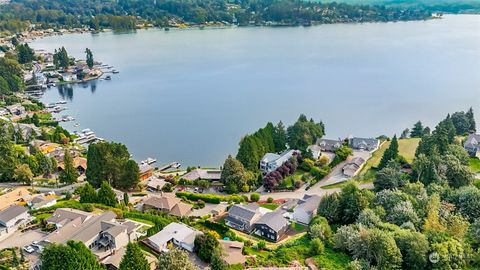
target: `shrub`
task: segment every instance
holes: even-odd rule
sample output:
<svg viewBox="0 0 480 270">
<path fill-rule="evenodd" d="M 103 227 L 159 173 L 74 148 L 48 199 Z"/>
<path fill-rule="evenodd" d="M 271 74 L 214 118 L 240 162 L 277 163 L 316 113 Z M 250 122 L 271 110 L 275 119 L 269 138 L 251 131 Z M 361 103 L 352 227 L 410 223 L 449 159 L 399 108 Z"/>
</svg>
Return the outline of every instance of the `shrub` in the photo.
<svg viewBox="0 0 480 270">
<path fill-rule="evenodd" d="M 306 157 L 300 165 L 300 169 L 305 170 L 303 171 L 309 172 L 315 165 L 314 161 L 310 159 L 307 158 Z"/>
<path fill-rule="evenodd" d="M 273 202 L 273 198 L 272 197 L 268 197 L 267 200 L 268 203 L 272 203 Z"/>
<path fill-rule="evenodd" d="M 311 241 L 310 252 L 312 255 L 313 256 L 322 255 L 324 252 L 325 248 L 323 242 L 318 238 L 316 238 Z"/>
<path fill-rule="evenodd" d="M 260 194 L 256 193 L 252 193 L 250 196 L 250 200 L 253 202 L 255 202 L 259 201 L 260 198 Z"/>
</svg>

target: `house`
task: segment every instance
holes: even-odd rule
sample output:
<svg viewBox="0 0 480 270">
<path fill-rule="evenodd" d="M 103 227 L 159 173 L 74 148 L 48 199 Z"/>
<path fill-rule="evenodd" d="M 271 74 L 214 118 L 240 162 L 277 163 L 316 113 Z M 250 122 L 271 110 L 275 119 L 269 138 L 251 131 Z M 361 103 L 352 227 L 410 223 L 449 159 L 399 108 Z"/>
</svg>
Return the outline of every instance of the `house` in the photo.
<svg viewBox="0 0 480 270">
<path fill-rule="evenodd" d="M 215 170 L 199 169 L 195 169 L 183 175 L 182 178 L 188 180 L 193 181 L 203 179 L 203 180 L 214 181 L 219 181 L 221 177 L 221 170 Z"/>
<path fill-rule="evenodd" d="M 28 213 L 28 209 L 26 207 L 14 204 L 1 211 L 0 212 L 0 236 L 4 233 L 9 233 L 17 230 L 21 226 L 29 222 L 31 217 Z"/>
<path fill-rule="evenodd" d="M 311 145 L 307 147 L 307 151 L 309 151 L 311 152 L 314 159 L 316 160 L 321 156 L 322 150 L 320 146 L 315 144 L 313 145 Z"/>
<path fill-rule="evenodd" d="M 33 139 L 41 134 L 41 130 L 39 128 L 32 124 L 27 124 L 17 123 L 13 125 L 16 132 L 20 132 L 23 138 L 27 140 L 32 139 Z"/>
<path fill-rule="evenodd" d="M 167 182 L 163 179 L 161 179 L 155 176 L 153 176 L 149 178 L 147 184 L 147 189 L 149 189 L 151 191 L 161 191 L 164 186 Z"/>
<path fill-rule="evenodd" d="M 107 211 L 97 215 L 92 214 L 77 210 L 75 211 L 69 211 L 72 209 L 57 209 L 54 214 L 54 221 L 61 223 L 62 226 L 58 228 L 43 239 L 45 242 L 62 244 L 70 240 L 81 241 L 88 247 L 94 251 L 115 251 L 127 245 L 129 241 L 134 241 L 138 238 L 136 232 L 137 226 L 132 222 L 128 222 L 120 223 L 115 220 L 116 214 L 110 211 Z M 49 219 L 46 221 L 52 224 L 52 220 Z"/>
<path fill-rule="evenodd" d="M 293 217 L 292 219 L 296 222 L 308 225 L 312 219 L 317 213 L 317 209 L 319 205 L 321 199 L 320 196 L 316 195 L 309 195 L 305 194 L 303 198 L 299 200 L 293 210 Z"/>
<path fill-rule="evenodd" d="M 365 161 L 363 158 L 359 157 L 356 157 L 351 160 L 347 162 L 347 163 L 342 169 L 342 171 L 345 176 L 352 177 L 356 175 L 364 165 Z"/>
<path fill-rule="evenodd" d="M 6 106 L 7 111 L 12 115 L 17 116 L 22 116 L 26 114 L 26 109 L 20 104 L 13 104 L 15 105 Z"/>
<path fill-rule="evenodd" d="M 91 214 L 76 209 L 68 208 L 59 208 L 54 211 L 54 213 L 46 220 L 47 224 L 51 224 L 54 225 L 58 228 L 59 228 L 72 221 L 75 220 L 79 219 L 82 223 L 88 219 L 91 218 Z"/>
<path fill-rule="evenodd" d="M 471 157 L 475 157 L 480 158 L 480 134 L 473 134 L 473 133 L 469 135 L 464 144 L 464 149 L 468 152 Z"/>
<path fill-rule="evenodd" d="M 142 209 L 143 211 L 154 210 L 161 211 L 169 214 L 174 216 L 181 217 L 187 216 L 192 210 L 192 206 L 189 204 L 182 203 L 180 199 L 175 197 L 167 193 L 162 192 L 160 196 L 153 195 L 146 198 L 143 203 Z"/>
<path fill-rule="evenodd" d="M 102 264 L 105 265 L 107 270 L 118 270 L 120 266 L 120 264 L 126 252 L 126 247 L 123 247 L 119 249 L 114 253 L 102 260 Z M 147 255 L 146 258 L 151 270 L 156 270 L 155 263 L 157 259 L 151 256 Z"/>
<path fill-rule="evenodd" d="M 342 147 L 343 143 L 341 140 L 323 139 L 317 139 L 316 145 L 317 145 L 320 147 L 321 151 L 330 152 L 334 153 L 337 150 Z"/>
<path fill-rule="evenodd" d="M 57 202 L 57 200 L 55 196 L 45 196 L 41 195 L 34 198 L 33 198 L 29 204 L 31 209 L 34 210 L 35 210 L 52 206 L 56 204 Z"/>
<path fill-rule="evenodd" d="M 87 159 L 82 157 L 74 157 L 73 160 L 74 167 L 76 168 L 78 175 L 82 175 L 86 172 L 87 166 Z M 63 160 L 58 163 L 58 171 L 60 171 L 64 170 L 65 166 Z"/>
<path fill-rule="evenodd" d="M 264 155 L 260 162 L 260 170 L 265 173 L 267 173 L 271 172 L 275 170 L 289 160 L 295 155 L 299 153 L 299 151 L 297 150 L 288 150 L 280 154 L 268 153 Z"/>
<path fill-rule="evenodd" d="M 33 197 L 33 196 L 29 190 L 25 187 L 18 187 L 6 192 L 6 193 L 0 196 L 0 210 L 2 210 L 14 204 L 24 203 L 30 201 Z"/>
<path fill-rule="evenodd" d="M 360 138 L 354 137 L 349 139 L 349 147 L 355 150 L 363 150 L 372 152 L 379 148 L 380 142 L 378 139 L 370 138 Z"/>
<path fill-rule="evenodd" d="M 289 224 L 287 219 L 283 215 L 283 211 L 276 211 L 270 212 L 262 216 L 259 220 L 254 223 L 254 233 L 270 241 L 275 242 L 279 241 L 285 234 L 288 228 Z"/>
<path fill-rule="evenodd" d="M 140 181 L 144 181 L 148 179 L 153 176 L 153 172 L 154 168 L 151 166 L 147 164 L 140 164 L 139 166 L 139 170 L 140 178 L 139 176 Z"/>
<path fill-rule="evenodd" d="M 194 249 L 194 241 L 196 236 L 203 233 L 184 224 L 172 222 L 165 227 L 159 232 L 151 237 L 147 238 L 146 243 L 156 251 L 159 252 L 164 252 L 168 251 L 168 245 L 171 243 L 192 253 Z"/>
<path fill-rule="evenodd" d="M 240 231 L 244 231 L 248 233 L 252 232 L 254 223 L 262 217 L 262 213 L 259 206 L 256 204 L 250 204 L 246 205 L 240 204 L 234 204 L 229 210 L 226 218 L 225 219 L 225 224 L 230 227 L 231 227 Z"/>
<path fill-rule="evenodd" d="M 220 244 L 220 246 L 222 249 L 222 256 L 225 262 L 229 265 L 240 264 L 244 264 L 246 260 L 246 257 L 242 252 L 245 243 L 237 241 L 219 240 Z"/>
</svg>

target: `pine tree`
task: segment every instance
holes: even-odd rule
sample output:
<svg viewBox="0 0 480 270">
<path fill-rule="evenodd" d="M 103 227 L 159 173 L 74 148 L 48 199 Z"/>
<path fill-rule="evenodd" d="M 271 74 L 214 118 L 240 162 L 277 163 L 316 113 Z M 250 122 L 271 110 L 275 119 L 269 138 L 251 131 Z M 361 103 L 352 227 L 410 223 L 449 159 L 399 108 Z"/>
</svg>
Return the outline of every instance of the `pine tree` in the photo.
<svg viewBox="0 0 480 270">
<path fill-rule="evenodd" d="M 468 119 L 469 124 L 470 128 L 469 127 L 469 132 L 472 133 L 476 132 L 476 124 L 474 116 L 474 113 L 472 107 L 469 107 L 471 108 L 467 111 L 466 116 Z"/>
<path fill-rule="evenodd" d="M 80 202 L 83 203 L 93 203 L 97 202 L 97 194 L 95 190 L 91 184 L 87 182 L 81 189 L 80 192 Z"/>
<path fill-rule="evenodd" d="M 119 267 L 119 270 L 149 270 L 150 268 L 149 264 L 144 255 L 138 244 L 134 243 L 128 243 L 125 254 L 123 257 Z"/>
<path fill-rule="evenodd" d="M 274 130 L 273 138 L 275 147 L 275 152 L 281 152 L 285 150 L 286 148 L 286 130 L 281 120 L 275 127 Z"/>
<path fill-rule="evenodd" d="M 118 203 L 115 192 L 113 190 L 111 186 L 105 181 L 103 181 L 100 188 L 97 194 L 98 202 L 103 204 L 109 206 L 115 207 Z"/>
<path fill-rule="evenodd" d="M 94 62 L 93 55 L 92 51 L 88 48 L 87 47 L 85 52 L 86 54 L 86 60 L 87 66 L 91 69 L 93 68 Z"/>
<path fill-rule="evenodd" d="M 410 136 L 410 137 L 415 138 L 419 138 L 423 136 L 424 132 L 424 128 L 421 122 L 422 121 L 418 121 L 414 126 L 411 131 Z"/>
<path fill-rule="evenodd" d="M 76 182 L 77 180 L 77 175 L 78 177 L 77 171 L 74 166 L 73 159 L 68 149 L 65 149 L 63 163 L 64 161 L 64 168 L 60 173 L 59 178 L 61 182 L 70 184 Z"/>
<path fill-rule="evenodd" d="M 395 135 L 392 140 L 389 147 L 384 153 L 379 165 L 379 169 L 383 169 L 384 168 L 388 165 L 389 161 L 394 160 L 398 157 L 398 141 L 396 135 Z"/>
<path fill-rule="evenodd" d="M 123 196 L 123 199 L 125 206 L 128 206 L 129 202 L 129 197 L 127 192 L 125 192 Z"/>
</svg>

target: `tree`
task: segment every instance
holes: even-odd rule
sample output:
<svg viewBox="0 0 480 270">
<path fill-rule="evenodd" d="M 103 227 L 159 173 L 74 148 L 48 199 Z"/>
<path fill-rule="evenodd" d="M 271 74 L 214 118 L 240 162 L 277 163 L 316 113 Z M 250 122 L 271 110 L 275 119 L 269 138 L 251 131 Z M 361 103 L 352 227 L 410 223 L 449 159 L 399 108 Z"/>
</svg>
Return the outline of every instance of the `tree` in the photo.
<svg viewBox="0 0 480 270">
<path fill-rule="evenodd" d="M 466 262 L 466 253 L 462 243 L 455 239 L 449 238 L 444 241 L 436 243 L 431 244 L 431 250 L 430 261 L 434 260 L 433 269 L 464 269 Z"/>
<path fill-rule="evenodd" d="M 128 160 L 123 167 L 123 172 L 121 175 L 120 179 L 119 179 L 115 182 L 115 186 L 118 188 L 123 189 L 128 189 L 137 186 L 140 180 L 140 176 L 139 167 L 137 163 L 133 160 Z"/>
<path fill-rule="evenodd" d="M 371 209 L 367 208 L 361 212 L 356 221 L 356 223 L 368 228 L 372 228 L 376 227 L 382 222 L 379 216 Z"/>
<path fill-rule="evenodd" d="M 476 124 L 474 116 L 474 113 L 472 108 L 471 106 L 467 112 L 466 111 L 466 116 L 468 120 L 469 126 L 469 128 L 468 132 L 471 133 L 476 132 Z"/>
<path fill-rule="evenodd" d="M 33 178 L 33 174 L 30 169 L 28 165 L 24 164 L 19 164 L 14 171 L 14 176 L 17 182 L 20 182 L 25 184 L 29 184 L 31 183 Z"/>
<path fill-rule="evenodd" d="M 391 164 L 377 172 L 373 183 L 375 191 L 380 191 L 384 189 L 393 189 L 401 187 L 406 184 L 407 180 L 403 176 L 399 169 L 399 164 Z"/>
<path fill-rule="evenodd" d="M 62 46 L 59 50 L 55 49 L 53 57 L 53 61 L 56 67 L 59 68 L 67 69 L 68 68 L 70 64 L 70 60 L 67 52 L 65 48 L 63 47 Z"/>
<path fill-rule="evenodd" d="M 93 54 L 91 50 L 88 48 L 87 47 L 85 51 L 86 55 L 86 60 L 87 66 L 91 69 L 93 68 L 94 64 Z"/>
<path fill-rule="evenodd" d="M 29 47 L 28 43 L 23 43 L 25 44 L 20 44 L 16 46 L 18 61 L 20 64 L 24 64 L 32 62 L 35 58 L 34 51 Z"/>
<path fill-rule="evenodd" d="M 12 142 L 9 138 L 11 135 L 7 128 L 0 128 L 0 181 L 8 181 L 14 178 L 15 170 L 18 164 L 18 160 L 14 152 L 14 147 Z M 4 123 L 0 121 L 0 124 Z"/>
<path fill-rule="evenodd" d="M 315 238 L 311 241 L 310 252 L 313 256 L 321 255 L 324 253 L 325 247 L 322 241 L 318 238 Z"/>
<path fill-rule="evenodd" d="M 330 226 L 328 223 L 327 219 L 321 216 L 316 216 L 311 222 L 309 226 L 309 234 L 312 239 L 318 238 L 323 241 L 327 242 L 331 240 L 332 235 L 332 231 Z"/>
<path fill-rule="evenodd" d="M 70 241 L 69 240 L 66 245 L 51 244 L 46 246 L 40 257 L 41 262 L 40 266 L 40 270 L 76 270 L 80 269 L 87 270 L 104 270 L 91 251 L 81 242 Z"/>
<path fill-rule="evenodd" d="M 359 189 L 357 185 L 353 182 L 349 181 L 346 186 L 342 188 L 340 195 L 340 200 L 339 200 L 341 212 L 341 216 L 343 223 L 347 224 L 355 221 L 357 217 L 362 211 L 368 207 L 373 197 L 373 195 L 371 191 L 364 189 Z"/>
<path fill-rule="evenodd" d="M 219 247 L 219 242 L 214 235 L 210 232 L 205 232 L 207 233 L 201 234 L 196 236 L 194 243 L 195 248 L 194 252 L 198 254 L 199 258 L 206 262 L 210 262 L 212 256 L 216 251 Z"/>
<path fill-rule="evenodd" d="M 137 243 L 133 243 L 131 242 L 127 244 L 127 245 L 125 254 L 122 259 L 119 268 L 119 270 L 149 270 L 150 266 L 142 251 Z"/>
<path fill-rule="evenodd" d="M 124 192 L 123 197 L 123 201 L 126 207 L 127 206 L 129 205 L 129 197 L 127 192 Z"/>
<path fill-rule="evenodd" d="M 281 120 L 275 127 L 274 130 L 273 136 L 273 140 L 275 147 L 275 152 L 281 152 L 285 150 L 286 148 L 286 139 L 287 137 L 285 128 Z"/>
<path fill-rule="evenodd" d="M 164 253 L 160 255 L 157 266 L 157 270 L 197 270 L 198 268 L 190 262 L 187 252 L 177 248 L 172 250 L 171 249 L 168 253 Z"/>
<path fill-rule="evenodd" d="M 63 163 L 64 161 L 64 168 L 60 173 L 59 178 L 61 182 L 69 184 L 76 182 L 78 176 L 76 168 L 74 166 L 73 159 L 68 149 L 65 149 Z"/>
<path fill-rule="evenodd" d="M 211 270 L 227 270 L 228 268 L 228 266 L 224 260 L 221 255 L 221 253 L 219 250 L 215 252 L 212 255 L 210 267 Z"/>
<path fill-rule="evenodd" d="M 340 197 L 338 193 L 334 193 L 326 196 L 323 196 L 320 202 L 318 209 L 318 215 L 325 217 L 330 223 L 338 223 L 341 219 Z"/>
<path fill-rule="evenodd" d="M 250 200 L 253 202 L 255 202 L 259 201 L 260 198 L 260 194 L 256 193 L 252 193 L 250 196 Z"/>
<path fill-rule="evenodd" d="M 243 185 L 247 184 L 247 176 L 244 168 L 241 162 L 231 156 L 228 156 L 224 163 L 223 168 L 221 175 L 221 180 L 226 187 L 227 192 L 231 193 L 235 193 L 242 189 Z"/>
<path fill-rule="evenodd" d="M 101 185 L 100 189 L 98 190 L 97 199 L 98 202 L 105 205 L 115 207 L 118 203 L 118 201 L 115 193 L 112 188 L 108 183 L 104 181 Z"/>
<path fill-rule="evenodd" d="M 397 159 L 398 155 L 398 141 L 396 135 L 395 135 L 392 140 L 389 147 L 384 153 L 378 167 L 380 169 L 382 169 L 386 167 L 390 161 L 395 160 Z"/>
<path fill-rule="evenodd" d="M 423 125 L 421 121 L 416 122 L 410 133 L 410 137 L 413 138 L 421 138 L 424 134 L 424 129 Z"/>
<path fill-rule="evenodd" d="M 84 186 L 80 188 L 80 202 L 83 203 L 94 203 L 98 201 L 97 193 L 94 188 L 91 184 L 87 182 Z"/>
<path fill-rule="evenodd" d="M 352 155 L 353 152 L 352 149 L 346 146 L 343 146 L 341 147 L 335 151 L 336 157 L 337 158 L 341 161 L 347 160 L 348 156 Z"/>
<path fill-rule="evenodd" d="M 407 127 L 406 129 L 402 131 L 400 138 L 403 139 L 409 138 L 408 137 L 410 131 Z"/>
<path fill-rule="evenodd" d="M 307 120 L 306 116 L 302 114 L 295 123 L 287 128 L 287 143 L 291 149 L 297 149 L 305 153 L 308 146 L 313 144 L 316 140 L 322 137 L 325 133 L 325 128 L 323 122 L 315 123 L 313 119 Z"/>
</svg>

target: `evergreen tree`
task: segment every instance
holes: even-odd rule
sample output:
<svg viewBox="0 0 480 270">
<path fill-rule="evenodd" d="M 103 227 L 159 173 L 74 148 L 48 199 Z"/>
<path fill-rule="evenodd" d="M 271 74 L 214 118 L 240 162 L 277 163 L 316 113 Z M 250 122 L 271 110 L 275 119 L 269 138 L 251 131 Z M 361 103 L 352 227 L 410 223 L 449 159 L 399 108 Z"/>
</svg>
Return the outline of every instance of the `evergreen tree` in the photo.
<svg viewBox="0 0 480 270">
<path fill-rule="evenodd" d="M 274 130 L 273 139 L 275 147 L 275 152 L 281 152 L 285 150 L 286 148 L 286 131 L 282 121 L 278 121 L 280 122 L 275 126 Z"/>
<path fill-rule="evenodd" d="M 197 235 L 194 242 L 195 246 L 195 251 L 202 260 L 209 263 L 212 257 L 215 253 L 219 247 L 219 242 L 213 234 L 209 232 L 203 234 Z"/>
<path fill-rule="evenodd" d="M 125 254 L 123 257 L 119 267 L 119 270 L 149 270 L 150 268 L 149 264 L 144 255 L 138 244 L 134 243 L 128 243 Z"/>
<path fill-rule="evenodd" d="M 97 197 L 97 193 L 94 188 L 91 184 L 87 182 L 80 190 L 80 202 L 83 203 L 94 203 L 98 201 Z"/>
<path fill-rule="evenodd" d="M 108 206 L 115 207 L 118 203 L 115 192 L 114 192 L 112 188 L 108 183 L 104 181 L 101 185 L 100 189 L 99 189 L 97 194 L 98 202 Z"/>
<path fill-rule="evenodd" d="M 78 269 L 87 270 L 104 270 L 104 266 L 101 266 L 94 254 L 81 242 L 76 242 L 71 240 L 65 245 L 51 244 L 46 246 L 40 257 L 41 262 L 40 266 L 40 270 L 80 270 Z"/>
<path fill-rule="evenodd" d="M 228 268 L 228 266 L 224 260 L 221 255 L 221 252 L 218 250 L 212 254 L 211 261 L 211 270 L 227 270 Z"/>
<path fill-rule="evenodd" d="M 86 54 L 86 60 L 87 66 L 91 69 L 93 68 L 94 62 L 93 55 L 92 51 L 88 48 L 87 47 L 85 52 Z"/>
<path fill-rule="evenodd" d="M 32 50 L 26 42 L 25 44 L 21 44 L 16 46 L 16 47 L 18 62 L 21 64 L 31 63 L 34 59 L 35 61 L 35 57 L 33 49 Z"/>
<path fill-rule="evenodd" d="M 248 135 L 241 140 L 239 149 L 236 157 L 243 165 L 247 170 L 252 171 L 257 171 L 259 167 L 259 163 L 261 158 L 259 151 L 259 148 L 256 143 L 254 137 Z"/>
<path fill-rule="evenodd" d="M 314 144 L 316 140 L 322 137 L 325 133 L 325 129 L 323 123 L 315 123 L 313 119 L 307 120 L 306 116 L 302 114 L 294 125 L 287 127 L 287 141 L 290 148 L 299 150 L 305 153 L 308 146 Z"/>
<path fill-rule="evenodd" d="M 126 189 L 133 188 L 137 186 L 140 180 L 140 176 L 139 167 L 137 163 L 133 160 L 128 160 L 123 167 L 123 173 L 118 181 L 115 182 L 115 187 L 122 189 Z"/>
<path fill-rule="evenodd" d="M 472 107 L 470 107 L 466 114 L 467 120 L 468 118 L 469 128 L 469 133 L 473 133 L 476 132 L 476 124 L 474 116 L 474 113 Z"/>
<path fill-rule="evenodd" d="M 76 182 L 78 176 L 77 171 L 74 166 L 73 159 L 68 149 L 65 149 L 63 163 L 64 161 L 64 168 L 60 173 L 59 178 L 61 182 L 69 184 Z"/>
<path fill-rule="evenodd" d="M 243 186 L 247 183 L 247 177 L 245 169 L 242 164 L 236 159 L 231 156 L 228 156 L 224 163 L 223 168 L 221 175 L 221 179 L 222 183 L 226 186 L 227 192 L 231 193 L 235 193 L 241 190 Z"/>
<path fill-rule="evenodd" d="M 161 254 L 158 261 L 157 270 L 196 270 L 198 269 L 190 260 L 187 252 L 177 248 L 172 250 L 167 253 Z"/>
<path fill-rule="evenodd" d="M 63 47 L 58 50 L 55 49 L 53 57 L 53 61 L 56 67 L 59 68 L 67 69 L 69 67 L 70 61 L 68 54 L 65 48 Z"/>
<path fill-rule="evenodd" d="M 129 205 L 129 197 L 127 192 L 125 192 L 123 196 L 123 200 L 126 207 L 127 206 Z"/>
<path fill-rule="evenodd" d="M 417 124 L 416 122 L 410 133 L 410 137 L 413 138 L 421 138 L 423 136 L 424 132 L 424 128 L 420 120 L 419 122 L 418 120 Z"/>
<path fill-rule="evenodd" d="M 398 141 L 396 135 L 395 135 L 392 140 L 389 147 L 384 153 L 381 160 L 378 168 L 381 169 L 385 168 L 391 160 L 396 160 L 398 156 Z"/>
</svg>

